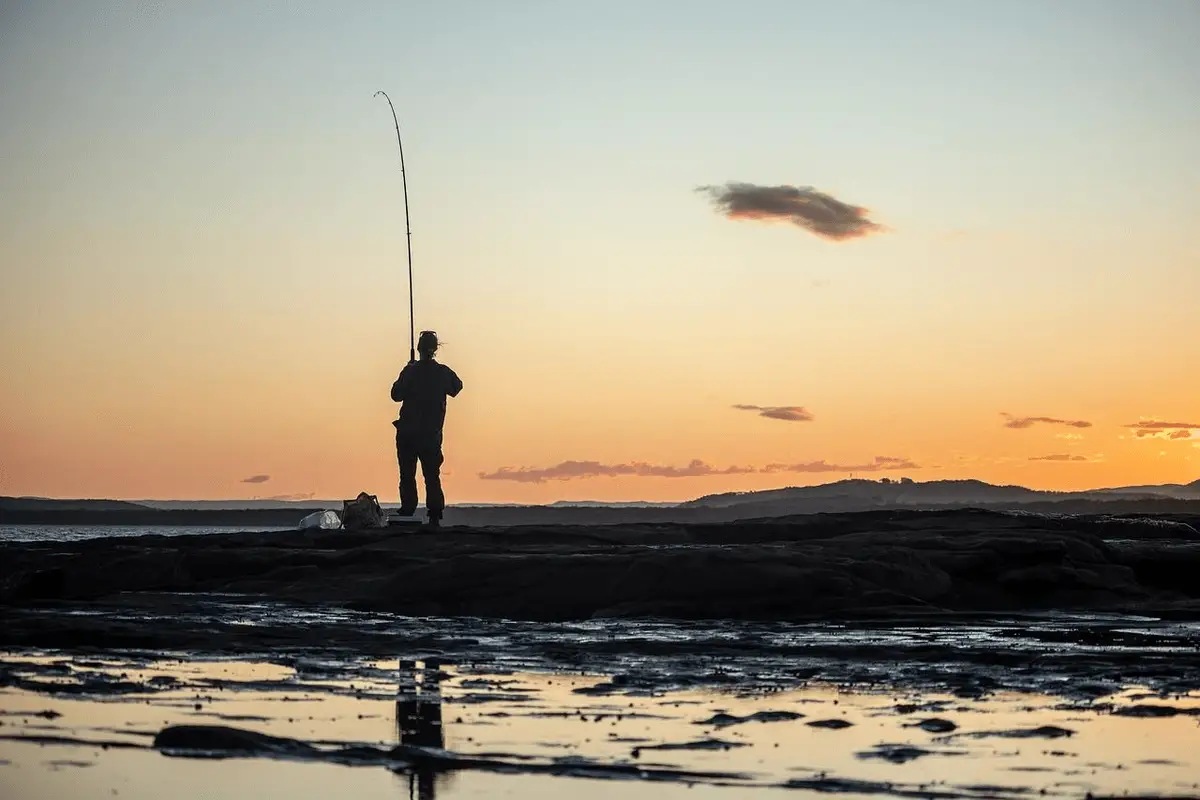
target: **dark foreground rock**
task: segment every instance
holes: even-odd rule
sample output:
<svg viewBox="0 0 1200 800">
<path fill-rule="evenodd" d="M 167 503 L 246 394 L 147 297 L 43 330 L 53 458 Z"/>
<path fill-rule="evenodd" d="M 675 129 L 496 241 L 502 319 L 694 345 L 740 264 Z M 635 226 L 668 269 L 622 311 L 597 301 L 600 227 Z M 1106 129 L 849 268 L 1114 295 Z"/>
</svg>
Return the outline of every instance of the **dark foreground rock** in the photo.
<svg viewBox="0 0 1200 800">
<path fill-rule="evenodd" d="M 1047 610 L 1122 611 L 1200 618 L 1200 541 L 1187 521 L 1164 522 L 958 510 L 860 512 L 711 525 L 533 526 L 502 528 L 451 528 L 436 532 L 372 531 L 271 532 L 181 537 L 149 536 L 44 544 L 0 545 L 0 605 L 19 608 L 110 600 L 124 593 L 230 593 L 412 615 L 498 617 L 541 621 L 612 617 L 798 620 L 876 615 Z"/>
</svg>

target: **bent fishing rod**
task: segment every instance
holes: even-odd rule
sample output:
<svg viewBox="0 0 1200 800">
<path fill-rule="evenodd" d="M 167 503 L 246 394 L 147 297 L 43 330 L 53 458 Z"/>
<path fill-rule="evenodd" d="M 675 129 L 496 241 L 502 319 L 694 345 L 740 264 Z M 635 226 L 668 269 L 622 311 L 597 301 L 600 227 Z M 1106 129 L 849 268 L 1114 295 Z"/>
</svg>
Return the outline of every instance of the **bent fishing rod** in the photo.
<svg viewBox="0 0 1200 800">
<path fill-rule="evenodd" d="M 383 95 L 387 101 L 392 112 L 399 147 L 406 222 L 406 235 L 407 243 L 410 317 L 410 361 L 415 360 L 415 325 L 414 318 L 412 256 L 411 245 L 411 229 L 409 219 L 409 210 L 403 150 L 397 116 L 389 96 L 382 90 L 376 92 L 374 96 Z"/>
</svg>

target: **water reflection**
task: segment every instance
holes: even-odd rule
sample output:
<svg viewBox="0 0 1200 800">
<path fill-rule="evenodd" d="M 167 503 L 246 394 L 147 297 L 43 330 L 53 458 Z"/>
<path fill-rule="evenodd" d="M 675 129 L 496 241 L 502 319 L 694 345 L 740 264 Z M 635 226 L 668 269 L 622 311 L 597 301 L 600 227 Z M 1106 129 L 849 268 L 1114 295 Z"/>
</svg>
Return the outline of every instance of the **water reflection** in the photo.
<svg viewBox="0 0 1200 800">
<path fill-rule="evenodd" d="M 610 796 L 615 785 L 632 799 L 657 800 L 717 792 L 730 797 L 774 796 L 783 785 L 799 792 L 850 793 L 925 796 L 933 784 L 944 796 L 1021 798 L 1096 795 L 1200 797 L 1200 693 L 1169 694 L 1134 685 L 1084 702 L 1058 696 L 996 691 L 977 698 L 892 684 L 868 686 L 814 682 L 774 692 L 743 682 L 673 688 L 585 673 L 537 673 L 503 670 L 442 654 L 423 658 L 419 650 L 411 661 L 369 659 L 355 662 L 287 657 L 287 663 L 194 660 L 147 660 L 109 652 L 77 657 L 0 653 L 0 748 L 0 797 L 70 797 L 94 794 L 97 786 L 118 788 L 121 800 L 158 800 L 163 785 L 182 786 L 184 800 L 253 794 L 263 784 L 290 798 L 349 796 L 362 800 L 464 799 L 495 796 Z M 186 758 L 157 756 L 148 736 L 171 725 L 213 725 L 292 740 L 330 754 L 367 745 L 370 756 L 356 769 L 333 763 L 298 764 L 269 752 L 236 754 L 214 763 L 203 751 Z M 450 754 L 458 763 L 404 759 L 409 768 L 374 767 L 395 747 Z M 651 770 L 645 781 L 599 784 L 591 778 L 612 777 L 628 766 Z M 551 771 L 567 777 L 498 774 Z"/>
<path fill-rule="evenodd" d="M 441 671 L 441 661 L 435 658 L 426 658 L 419 660 L 399 660 L 398 689 L 396 704 L 396 725 L 399 744 L 428 748 L 445 749 L 441 684 L 448 675 Z M 409 797 L 419 800 L 434 800 L 438 788 L 448 783 L 446 774 L 419 768 L 407 772 Z"/>
</svg>

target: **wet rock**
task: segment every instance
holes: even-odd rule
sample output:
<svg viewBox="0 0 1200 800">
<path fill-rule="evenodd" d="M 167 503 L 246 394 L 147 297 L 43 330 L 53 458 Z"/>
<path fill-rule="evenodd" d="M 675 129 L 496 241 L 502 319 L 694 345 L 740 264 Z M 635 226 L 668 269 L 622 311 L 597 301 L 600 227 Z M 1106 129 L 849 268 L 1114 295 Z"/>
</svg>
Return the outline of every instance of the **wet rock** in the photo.
<svg viewBox="0 0 1200 800">
<path fill-rule="evenodd" d="M 921 721 L 914 726 L 928 732 L 937 734 L 948 733 L 956 730 L 958 726 L 953 722 L 949 720 L 938 718 L 930 718 Z"/>
<path fill-rule="evenodd" d="M 922 748 L 905 745 L 889 744 L 877 745 L 873 750 L 856 753 L 857 757 L 861 759 L 879 759 L 899 764 L 908 762 L 924 756 L 933 755 L 934 751 L 927 750 Z"/>
<path fill-rule="evenodd" d="M 988 731 L 965 732 L 946 736 L 941 739 L 950 739 L 958 737 L 975 738 L 994 738 L 1027 739 L 1037 738 L 1052 739 L 1069 737 L 1075 734 L 1074 730 L 1051 725 L 1045 725 L 1033 728 L 1023 728 Z"/>
<path fill-rule="evenodd" d="M 53 710 L 31 711 L 0 710 L 0 717 L 40 718 L 42 719 L 51 720 L 61 717 L 61 713 Z"/>
<path fill-rule="evenodd" d="M 835 718 L 810 721 L 805 724 L 811 727 L 823 729 L 835 730 L 839 730 L 851 727 L 855 724 L 845 719 Z"/>
<path fill-rule="evenodd" d="M 848 794 L 864 796 L 878 795 L 909 796 L 916 796 L 928 798 L 945 797 L 957 797 L 957 795 L 929 792 L 915 795 L 911 792 L 887 783 L 850 779 L 821 777 L 810 779 L 793 779 L 781 784 L 782 788 L 806 790 L 828 794 Z"/>
<path fill-rule="evenodd" d="M 614 764 L 577 757 L 558 758 L 548 761 L 516 756 L 511 757 L 497 756 L 480 757 L 461 755 L 439 748 L 400 744 L 386 750 L 356 744 L 336 745 L 323 749 L 299 740 L 272 736 L 242 729 L 220 726 L 182 726 L 165 727 L 155 738 L 153 747 L 170 756 L 199 758 L 240 757 L 279 757 L 347 764 L 381 764 L 393 768 L 425 770 L 430 772 L 476 770 L 490 772 L 540 774 L 585 777 L 620 777 L 683 782 L 745 780 L 747 776 L 737 773 L 645 768 L 629 764 Z M 679 745 L 652 745 L 653 749 L 725 749 L 746 745 L 706 741 Z"/>
<path fill-rule="evenodd" d="M 653 691 L 656 683 L 651 679 L 634 679 L 626 675 L 616 675 L 607 682 L 588 687 L 580 687 L 573 690 L 574 694 L 590 696 L 605 696 L 615 694 L 643 694 Z"/>
<path fill-rule="evenodd" d="M 1120 690 L 1120 686 L 1115 684 L 1095 682 L 1097 683 L 1082 682 L 1071 687 L 1071 693 L 1078 696 L 1086 698 L 1094 699 L 1112 694 Z"/>
<path fill-rule="evenodd" d="M 970 796 L 995 797 L 1014 797 L 1033 793 L 1029 787 L 999 785 L 995 784 L 972 784 L 955 787 L 965 792 L 969 792 Z"/>
<path fill-rule="evenodd" d="M 722 751 L 749 746 L 745 743 L 709 738 L 690 742 L 644 745 L 636 748 L 632 751 L 635 756 L 640 752 L 648 750 L 671 751 Z"/>
<path fill-rule="evenodd" d="M 797 712 L 785 711 L 759 711 L 743 717 L 723 713 L 719 713 L 708 719 L 694 723 L 701 725 L 724 727 L 752 722 L 768 722 L 787 721 L 799 719 L 806 715 Z"/>
<path fill-rule="evenodd" d="M 0 740 L 49 745 L 65 745 L 75 747 L 81 747 L 98 748 L 102 750 L 115 749 L 143 749 L 144 745 L 122 740 L 104 740 L 88 739 L 79 737 L 48 734 L 34 734 L 26 733 L 0 736 Z"/>
<path fill-rule="evenodd" d="M 154 692 L 155 688 L 144 684 L 121 680 L 102 674 L 92 674 L 84 677 L 76 682 L 43 681 L 35 679 L 18 679 L 12 684 L 24 690 L 48 694 L 81 695 L 124 695 Z"/>
<path fill-rule="evenodd" d="M 1138 705 L 1124 706 L 1115 708 L 1110 712 L 1116 716 L 1147 718 L 1165 718 L 1183 714 L 1188 715 L 1200 715 L 1200 708 L 1180 708 L 1168 705 L 1148 704 L 1136 704 Z"/>
<path fill-rule="evenodd" d="M 503 693 L 478 693 L 474 692 L 461 695 L 447 700 L 446 702 L 463 705 L 471 705 L 491 703 L 503 703 L 526 702 L 530 701 L 531 697 L 525 694 Z"/>
<path fill-rule="evenodd" d="M 152 746 L 156 749 L 168 751 L 199 751 L 207 753 L 250 754 L 267 754 L 309 756 L 314 755 L 317 750 L 310 745 L 297 740 L 271 736 L 243 729 L 224 726 L 202 725 L 178 725 L 165 728 L 156 735 Z"/>
</svg>

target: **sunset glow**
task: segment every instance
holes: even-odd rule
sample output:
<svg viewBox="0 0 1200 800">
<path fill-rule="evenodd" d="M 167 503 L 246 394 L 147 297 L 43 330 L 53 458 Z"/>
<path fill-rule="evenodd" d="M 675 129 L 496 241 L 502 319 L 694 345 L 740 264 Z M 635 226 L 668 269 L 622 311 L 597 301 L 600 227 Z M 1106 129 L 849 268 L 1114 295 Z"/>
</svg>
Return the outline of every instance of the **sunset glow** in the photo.
<svg viewBox="0 0 1200 800">
<path fill-rule="evenodd" d="M 388 90 L 401 120 L 412 214 L 416 327 L 436 330 L 465 390 L 448 404 L 444 482 L 448 503 L 685 499 L 706 493 L 826 482 L 846 477 L 968 478 L 1054 489 L 1194 481 L 1200 474 L 1200 257 L 1193 206 L 1200 175 L 1200 13 L 1193 2 L 974 5 L 874 2 L 832 7 L 780 1 L 753 6 L 611 4 L 383 4 L 274 15 L 253 6 L 23 5 L 3 13 L 0 100 L 0 495 L 158 499 L 397 496 L 389 387 L 409 355 L 403 200 L 391 114 L 374 92 Z M 824 222 L 788 223 L 808 195 L 783 186 L 820 192 Z M 723 187 L 724 211 L 696 187 Z"/>
</svg>

